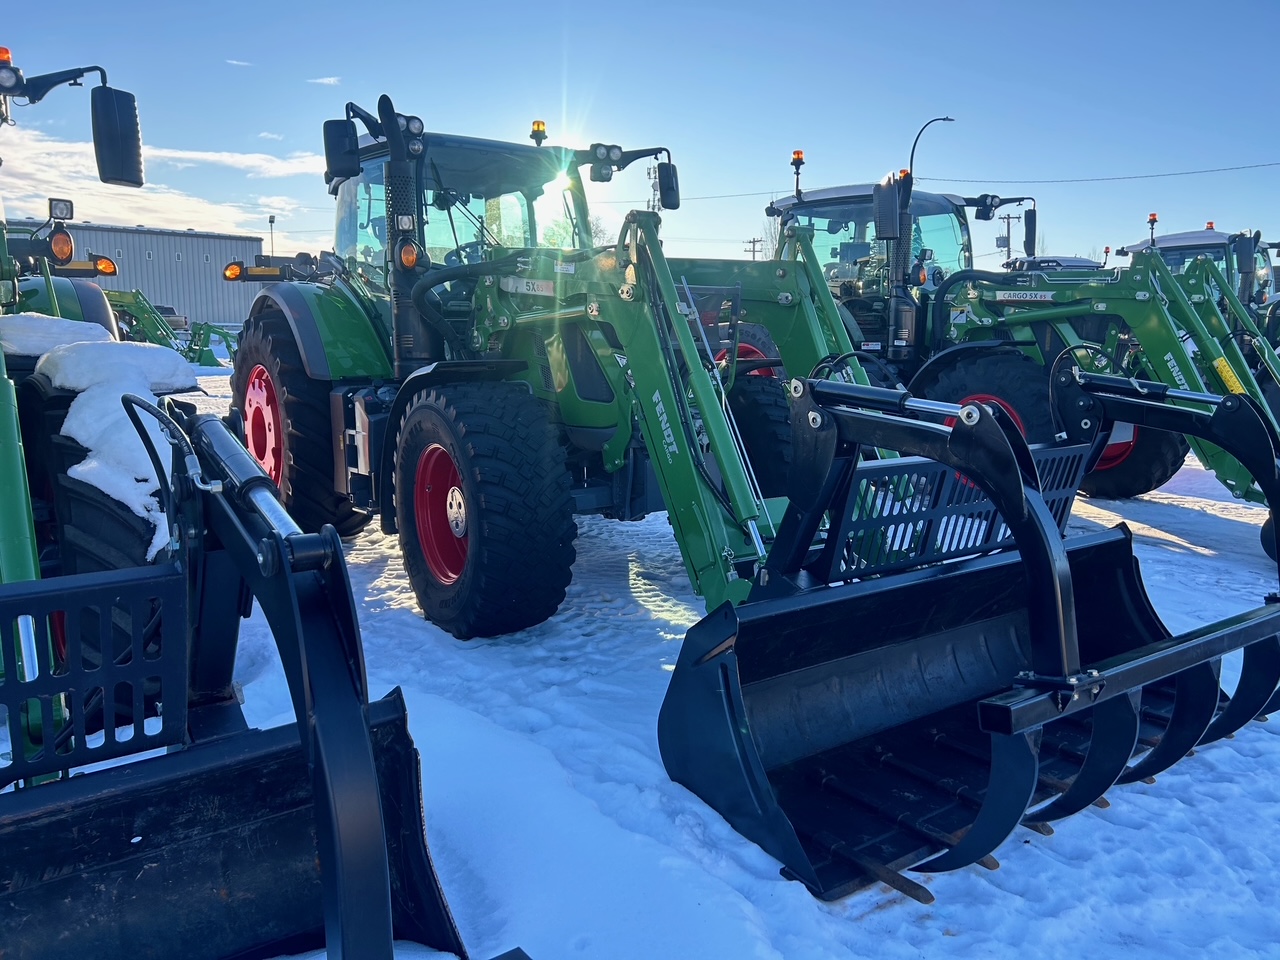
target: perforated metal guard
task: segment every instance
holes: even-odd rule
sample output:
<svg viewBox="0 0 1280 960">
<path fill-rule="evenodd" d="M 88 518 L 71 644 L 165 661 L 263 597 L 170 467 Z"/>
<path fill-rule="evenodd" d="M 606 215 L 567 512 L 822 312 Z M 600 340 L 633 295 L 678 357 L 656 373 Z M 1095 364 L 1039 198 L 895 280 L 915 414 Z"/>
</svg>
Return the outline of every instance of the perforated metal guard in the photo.
<svg viewBox="0 0 1280 960">
<path fill-rule="evenodd" d="M 1010 531 L 984 493 L 964 476 L 936 461 L 914 457 L 888 461 L 871 461 L 858 465 L 844 510 L 832 532 L 834 549 L 825 551 L 810 572 L 830 583 L 857 578 L 983 553 L 1013 545 Z M 1081 479 L 1088 447 L 1082 446 L 1032 446 L 1045 502 L 1060 528 L 1064 530 Z"/>
<path fill-rule="evenodd" d="M 18 781 L 184 742 L 186 726 L 188 661 L 185 575 L 173 563 L 160 566 L 62 577 L 46 581 L 0 585 L 0 727 L 7 742 L 0 749 L 0 789 Z M 39 675 L 25 681 L 18 672 L 18 627 L 21 620 L 35 633 Z M 163 715 L 144 720 L 157 701 L 163 704 Z M 110 651 L 109 662 L 99 666 L 99 650 Z M 65 657 L 52 652 L 56 644 L 61 648 L 65 637 Z"/>
</svg>

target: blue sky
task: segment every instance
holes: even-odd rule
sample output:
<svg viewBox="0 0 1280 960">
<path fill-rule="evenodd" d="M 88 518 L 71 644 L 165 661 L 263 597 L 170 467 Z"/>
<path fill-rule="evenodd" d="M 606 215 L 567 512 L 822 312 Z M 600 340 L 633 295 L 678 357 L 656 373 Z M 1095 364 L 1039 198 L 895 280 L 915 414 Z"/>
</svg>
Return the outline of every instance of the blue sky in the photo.
<svg viewBox="0 0 1280 960">
<path fill-rule="evenodd" d="M 1159 211 L 1163 230 L 1197 229 L 1211 218 L 1223 229 L 1257 228 L 1280 239 L 1279 166 L 1196 176 L 1074 184 L 994 183 L 1159 173 L 1280 161 L 1279 91 L 1267 62 L 1280 15 L 1276 2 L 1075 4 L 918 2 L 913 4 L 647 2 L 643 4 L 474 3 L 186 5 L 120 1 L 109 6 L 72 1 L 59 4 L 55 22 L 27 3 L 5 13 L 0 39 L 28 75 L 95 63 L 139 98 L 149 185 L 141 194 L 93 184 L 80 144 L 90 139 L 86 91 L 60 88 L 35 108 L 16 108 L 17 128 L 0 129 L 0 189 L 11 215 L 36 213 L 45 192 L 76 198 L 78 218 L 267 233 L 266 214 L 277 213 L 277 244 L 319 248 L 329 236 L 332 206 L 318 171 L 321 123 L 353 100 L 372 108 L 383 91 L 436 130 L 523 141 L 533 118 L 546 119 L 553 142 L 583 146 L 595 140 L 672 148 L 687 203 L 663 216 L 671 252 L 740 257 L 745 239 L 761 234 L 769 193 L 790 190 L 790 150 L 804 148 L 806 187 L 872 180 L 903 165 L 920 123 L 946 113 L 958 122 L 931 126 L 917 149 L 916 170 L 924 189 L 1036 195 L 1041 233 L 1054 254 L 1082 254 L 1144 237 L 1147 212 Z M 608 222 L 649 194 L 639 165 L 597 194 Z M 979 266 L 996 266 L 993 224 L 974 229 Z M 403 27 L 381 37 L 389 8 L 403 17 Z"/>
</svg>

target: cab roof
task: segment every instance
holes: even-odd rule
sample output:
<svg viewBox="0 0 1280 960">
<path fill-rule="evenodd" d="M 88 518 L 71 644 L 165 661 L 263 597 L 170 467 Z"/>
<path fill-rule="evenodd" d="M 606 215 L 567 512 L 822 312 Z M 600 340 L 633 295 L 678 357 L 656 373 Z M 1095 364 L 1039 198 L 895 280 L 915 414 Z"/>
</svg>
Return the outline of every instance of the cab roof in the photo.
<svg viewBox="0 0 1280 960">
<path fill-rule="evenodd" d="M 427 189 L 444 188 L 485 198 L 512 192 L 539 188 L 562 174 L 576 169 L 580 162 L 577 152 L 571 148 L 514 143 L 463 136 L 427 132 L 425 136 Z M 387 155 L 387 143 L 365 135 L 360 138 L 360 157 L 371 160 Z M 437 171 L 441 182 L 437 184 Z"/>
<path fill-rule="evenodd" d="M 871 198 L 874 184 L 867 183 L 806 190 L 802 190 L 802 201 L 797 201 L 793 194 L 772 201 L 772 206 L 784 212 L 798 202 L 804 205 L 833 200 L 859 200 Z M 964 197 L 952 194 L 937 194 L 913 189 L 913 196 L 937 200 L 944 199 L 960 206 L 964 206 Z"/>
</svg>

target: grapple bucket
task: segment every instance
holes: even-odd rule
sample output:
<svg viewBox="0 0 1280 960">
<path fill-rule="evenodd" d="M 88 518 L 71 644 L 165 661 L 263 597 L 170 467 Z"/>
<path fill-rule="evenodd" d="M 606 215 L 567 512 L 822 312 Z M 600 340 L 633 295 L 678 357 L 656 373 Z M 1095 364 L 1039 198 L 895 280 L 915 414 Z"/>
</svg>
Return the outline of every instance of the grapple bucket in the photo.
<svg viewBox="0 0 1280 960">
<path fill-rule="evenodd" d="M 817 466 L 793 476 L 791 504 L 748 603 L 718 608 L 688 631 L 659 719 L 659 741 L 666 770 L 784 864 L 784 873 L 829 900 L 878 880 L 927 903 L 933 896 L 901 870 L 943 871 L 975 863 L 994 868 L 993 851 L 1022 822 L 1048 833 L 1047 822 L 1097 803 L 1114 782 L 1154 775 L 1199 743 L 1238 728 L 1262 711 L 1280 679 L 1280 606 L 1268 605 L 1189 634 L 1173 637 L 1150 607 L 1125 527 L 1064 542 L 1061 535 L 1077 484 L 1106 436 L 1078 437 L 1075 445 L 1029 449 L 985 408 L 966 408 L 951 429 L 851 407 L 891 403 L 869 388 L 813 382 L 801 390 L 792 412 L 798 463 Z M 1218 688 L 1218 657 L 1243 646 L 1246 658 L 1241 684 L 1230 699 Z M 857 443 L 920 453 L 928 457 L 858 464 Z M 1251 418 L 1247 405 L 1236 403 L 1216 419 Z M 911 409 L 900 393 L 892 405 Z"/>
<path fill-rule="evenodd" d="M 18 958 L 257 958 L 327 946 L 329 956 L 391 958 L 393 938 L 467 957 L 432 865 L 424 834 L 419 762 L 399 691 L 369 702 L 358 628 L 340 542 L 333 529 L 302 535 L 275 500 L 270 483 L 218 418 L 193 416 L 183 424 L 191 437 L 175 471 L 174 522 L 186 532 L 174 560 L 154 566 L 74 575 L 0 586 L 0 895 L 0 957 Z M 231 683 L 239 620 L 255 599 L 263 611 L 279 649 L 299 722 L 266 731 L 248 729 Z M 198 459 L 204 477 L 186 473 Z M 17 660 L 18 649 L 39 653 Z"/>
</svg>

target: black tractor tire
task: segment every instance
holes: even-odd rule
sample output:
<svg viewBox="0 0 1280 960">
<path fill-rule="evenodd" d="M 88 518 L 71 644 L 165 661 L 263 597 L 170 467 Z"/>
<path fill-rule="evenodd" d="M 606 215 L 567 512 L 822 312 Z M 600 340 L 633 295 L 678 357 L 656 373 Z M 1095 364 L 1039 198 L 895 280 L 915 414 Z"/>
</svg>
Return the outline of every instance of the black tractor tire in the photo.
<svg viewBox="0 0 1280 960">
<path fill-rule="evenodd" d="M 1262 548 L 1271 561 L 1275 562 L 1277 559 L 1277 546 L 1273 522 L 1269 513 L 1262 526 L 1260 533 L 1260 540 Z"/>
<path fill-rule="evenodd" d="M 406 571 L 425 617 L 459 639 L 505 635 L 540 623 L 552 616 L 564 598 L 572 575 L 577 531 L 564 448 L 545 407 L 519 382 L 454 383 L 425 390 L 414 396 L 400 422 L 396 440 L 395 503 L 401 550 Z"/>
<path fill-rule="evenodd" d="M 792 461 L 792 435 L 789 404 L 784 383 L 776 377 L 754 376 L 738 376 L 729 393 L 729 406 L 736 422 L 752 468 L 764 497 L 786 496 L 788 479 Z"/>
<path fill-rule="evenodd" d="M 1276 422 L 1280 423 L 1280 386 L 1264 368 L 1256 372 L 1255 377 L 1259 384 L 1267 408 Z"/>
<path fill-rule="evenodd" d="M 1120 463 L 1103 470 L 1095 470 L 1086 475 L 1080 486 L 1080 492 L 1092 498 L 1127 499 L 1155 490 L 1170 480 L 1182 466 L 1190 448 L 1184 435 L 1137 426 L 1133 449 Z"/>
<path fill-rule="evenodd" d="M 154 525 L 100 489 L 68 475 L 70 467 L 82 461 L 89 452 L 73 440 L 59 435 L 51 437 L 45 449 L 50 457 L 46 467 L 53 484 L 54 515 L 53 520 L 61 575 L 92 574 L 151 565 L 148 555 L 154 534 Z M 156 657 L 159 652 L 160 633 L 157 604 L 154 600 L 141 631 L 142 651 L 132 650 L 134 627 L 132 611 L 118 607 L 105 611 L 88 608 L 80 613 L 81 656 L 84 666 L 93 670 L 103 663 L 101 616 L 109 616 L 112 650 L 106 651 L 106 657 L 132 659 L 142 656 Z M 100 691 L 91 691 L 84 704 L 86 733 L 101 731 L 104 719 Z M 127 722 L 134 712 L 132 695 L 125 689 L 114 690 L 116 722 Z M 156 716 L 161 691 L 158 682 L 152 682 L 143 689 L 144 717 Z M 57 639 L 66 626 L 55 620 L 54 634 Z M 186 690 L 172 691 L 185 698 Z M 65 650 L 56 650 L 59 657 L 65 655 Z"/>
<path fill-rule="evenodd" d="M 1010 415 L 1029 444 L 1053 442 L 1055 434 L 1049 404 L 1049 379 L 1044 368 L 1026 355 L 1012 351 L 1001 351 L 962 359 L 941 373 L 923 395 L 929 399 L 955 403 L 975 399 L 994 402 Z"/>
<path fill-rule="evenodd" d="M 300 351 L 288 321 L 278 312 L 266 312 L 246 320 L 231 375 L 232 407 L 245 417 L 246 446 L 280 488 L 283 503 L 297 524 L 306 532 L 318 532 L 324 524 L 331 524 L 344 539 L 358 534 L 371 520 L 370 514 L 356 510 L 347 497 L 334 490 L 334 459 L 329 395 L 332 383 L 309 378 L 303 365 Z M 263 377 L 275 401 L 275 408 L 247 410 L 246 395 L 251 378 L 261 385 Z"/>
</svg>

